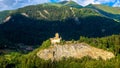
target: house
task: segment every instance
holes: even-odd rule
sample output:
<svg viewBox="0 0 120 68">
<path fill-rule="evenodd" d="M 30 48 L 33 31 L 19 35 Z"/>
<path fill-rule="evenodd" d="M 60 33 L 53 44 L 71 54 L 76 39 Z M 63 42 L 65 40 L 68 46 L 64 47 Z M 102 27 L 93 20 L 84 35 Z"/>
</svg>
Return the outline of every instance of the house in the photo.
<svg viewBox="0 0 120 68">
<path fill-rule="evenodd" d="M 53 44 L 60 43 L 60 42 L 62 38 L 58 36 L 60 35 L 57 33 L 56 33 L 54 38 L 50 38 L 51 44 Z"/>
</svg>

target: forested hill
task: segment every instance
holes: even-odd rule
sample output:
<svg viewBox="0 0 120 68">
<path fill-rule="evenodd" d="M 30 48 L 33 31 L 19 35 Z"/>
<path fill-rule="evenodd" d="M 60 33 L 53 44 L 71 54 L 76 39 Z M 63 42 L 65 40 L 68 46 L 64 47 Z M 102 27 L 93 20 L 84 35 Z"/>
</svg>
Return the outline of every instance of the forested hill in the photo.
<svg viewBox="0 0 120 68">
<path fill-rule="evenodd" d="M 99 13 L 92 9 L 87 8 L 83 8 L 79 9 L 66 6 L 60 7 L 54 5 L 48 4 L 44 4 L 42 5 L 32 6 L 28 6 L 24 8 L 22 8 L 17 10 L 16 13 L 26 13 L 29 17 L 42 20 L 47 20 L 52 21 L 57 20 L 61 21 L 59 20 L 64 20 L 68 18 L 83 17 L 92 15 L 99 16 L 100 16 L 100 13 Z"/>
<path fill-rule="evenodd" d="M 48 39 L 53 36 L 56 32 L 60 33 L 63 39 L 68 40 L 70 40 L 75 39 L 75 40 L 79 39 L 80 36 L 93 37 L 101 37 L 110 35 L 115 34 L 119 34 L 120 32 L 120 23 L 112 19 L 106 17 L 94 9 L 90 8 L 79 8 L 67 6 L 60 6 L 60 4 L 43 4 L 39 5 L 35 5 L 29 6 L 22 8 L 20 8 L 16 10 L 8 15 L 6 17 L 0 25 L 0 44 L 3 48 L 5 44 L 7 46 L 16 44 L 21 43 L 23 43 L 29 45 L 34 45 L 41 44 L 44 40 Z"/>
<path fill-rule="evenodd" d="M 120 66 L 120 19 L 119 10 L 118 13 L 116 11 L 120 9 L 118 8 L 114 8 L 106 6 L 100 5 L 89 5 L 85 7 L 83 7 L 72 1 L 62 1 L 64 2 L 56 3 L 46 3 L 44 4 L 27 6 L 16 10 L 12 10 L 4 11 L 0 12 L 0 68 L 57 68 L 88 68 L 119 68 Z M 57 33 L 57 31 L 62 38 L 62 39 L 59 44 L 54 45 L 53 47 L 49 39 L 54 37 L 54 34 Z M 52 57 L 54 57 L 58 56 L 58 59 L 61 55 L 61 60 L 59 61 L 44 60 L 40 58 L 43 57 L 43 58 L 48 57 L 54 55 L 52 54 L 56 55 Z M 75 54 L 80 57 L 81 56 L 86 56 L 80 59 L 74 58 L 73 57 Z M 113 58 L 106 61 L 101 59 L 103 58 L 109 58 Z M 96 60 L 90 57 L 94 57 L 99 59 L 97 60 Z M 71 56 L 67 59 L 66 56 Z M 105 6 L 108 9 L 104 9 Z M 45 50 L 45 52 L 40 52 Z M 50 48 L 51 50 L 48 49 Z M 101 49 L 96 49 L 99 48 Z"/>
<path fill-rule="evenodd" d="M 116 21 L 120 21 L 120 7 L 111 7 L 103 5 L 95 4 L 91 4 L 85 7 L 88 8 L 94 9 L 103 15 L 109 18 L 116 20 Z"/>
<path fill-rule="evenodd" d="M 78 8 L 82 8 L 82 6 L 73 1 L 63 1 L 56 4 L 59 4 L 71 7 Z"/>
</svg>

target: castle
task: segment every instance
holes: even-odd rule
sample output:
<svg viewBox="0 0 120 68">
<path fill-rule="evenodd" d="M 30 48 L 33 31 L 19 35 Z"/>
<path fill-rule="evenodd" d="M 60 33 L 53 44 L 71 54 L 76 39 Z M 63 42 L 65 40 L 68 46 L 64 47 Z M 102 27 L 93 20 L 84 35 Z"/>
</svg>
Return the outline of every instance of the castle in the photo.
<svg viewBox="0 0 120 68">
<path fill-rule="evenodd" d="M 61 43 L 60 42 L 60 40 L 63 38 L 59 37 L 59 35 L 60 34 L 56 33 L 54 38 L 50 38 L 51 44 Z"/>
</svg>

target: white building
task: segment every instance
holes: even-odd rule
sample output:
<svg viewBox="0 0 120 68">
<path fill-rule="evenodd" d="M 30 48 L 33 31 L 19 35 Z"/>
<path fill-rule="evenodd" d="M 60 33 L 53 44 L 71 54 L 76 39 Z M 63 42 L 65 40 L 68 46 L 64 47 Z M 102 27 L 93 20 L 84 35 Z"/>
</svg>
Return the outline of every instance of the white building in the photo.
<svg viewBox="0 0 120 68">
<path fill-rule="evenodd" d="M 60 43 L 60 42 L 62 38 L 58 36 L 60 35 L 57 33 L 56 33 L 54 38 L 50 38 L 51 44 L 53 44 Z"/>
</svg>

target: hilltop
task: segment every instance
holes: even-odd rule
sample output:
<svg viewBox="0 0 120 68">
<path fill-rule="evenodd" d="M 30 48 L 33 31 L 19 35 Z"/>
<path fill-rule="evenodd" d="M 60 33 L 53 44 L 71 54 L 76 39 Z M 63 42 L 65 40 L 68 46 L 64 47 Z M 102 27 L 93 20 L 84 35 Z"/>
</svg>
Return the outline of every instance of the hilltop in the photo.
<svg viewBox="0 0 120 68">
<path fill-rule="evenodd" d="M 57 3 L 60 4 L 64 6 L 72 7 L 77 8 L 82 8 L 82 6 L 73 1 L 64 1 Z"/>
<path fill-rule="evenodd" d="M 110 59 L 115 57 L 115 55 L 111 52 L 110 52 L 100 49 L 93 47 L 85 43 L 79 43 L 75 44 L 71 43 L 72 44 L 66 44 L 62 45 L 58 44 L 57 46 L 57 44 L 53 45 L 50 45 L 52 46 L 46 49 L 43 49 L 38 52 L 37 51 L 37 56 L 41 58 L 42 59 L 47 60 L 51 59 L 53 62 L 53 60 L 57 60 L 57 61 L 62 59 L 63 57 L 66 58 L 66 59 L 71 57 L 76 58 L 82 58 L 86 56 L 88 56 L 94 59 L 98 59 L 97 60 L 101 58 L 101 59 L 105 60 Z"/>
<path fill-rule="evenodd" d="M 119 68 L 120 58 L 120 42 L 119 44 L 120 39 L 120 35 L 114 35 L 110 36 L 101 38 L 94 38 L 80 37 L 80 40 L 76 41 L 72 40 L 73 41 L 66 41 L 62 40 L 61 43 L 55 45 L 51 45 L 50 40 L 47 40 L 43 42 L 43 44 L 36 49 L 31 52 L 27 54 L 22 54 L 15 52 L 14 52 L 0 56 L 0 67 L 2 68 L 6 67 L 11 68 L 15 67 L 13 68 L 77 68 L 81 67 L 83 68 L 87 67 L 94 68 L 92 67 L 96 68 L 100 67 L 101 68 L 110 67 L 115 68 Z M 53 58 L 54 56 L 54 60 Z"/>
</svg>

